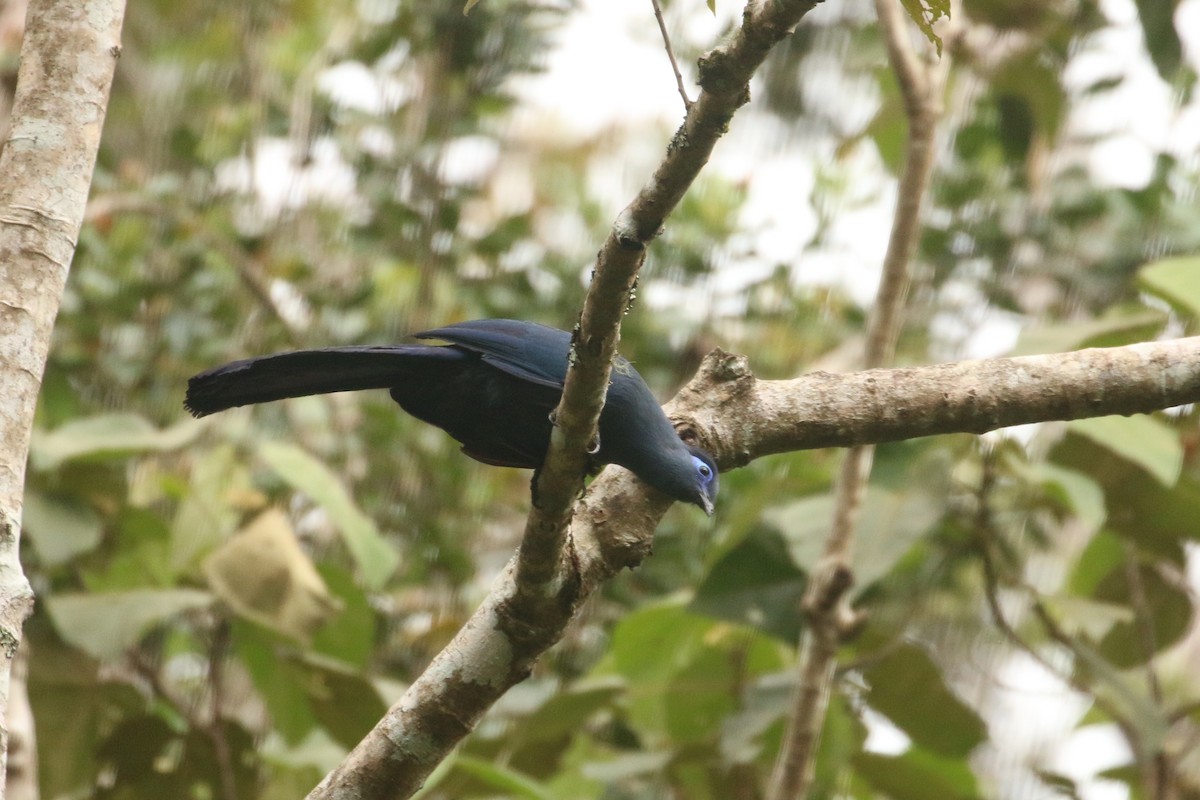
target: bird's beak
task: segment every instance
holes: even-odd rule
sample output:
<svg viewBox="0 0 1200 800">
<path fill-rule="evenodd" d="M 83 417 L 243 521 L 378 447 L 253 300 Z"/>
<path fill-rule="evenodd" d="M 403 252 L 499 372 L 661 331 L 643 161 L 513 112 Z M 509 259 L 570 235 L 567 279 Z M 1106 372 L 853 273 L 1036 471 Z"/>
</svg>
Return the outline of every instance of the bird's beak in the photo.
<svg viewBox="0 0 1200 800">
<path fill-rule="evenodd" d="M 706 514 L 710 517 L 714 514 L 714 505 L 712 499 L 706 495 L 701 497 L 702 503 L 702 507 Z"/>
</svg>

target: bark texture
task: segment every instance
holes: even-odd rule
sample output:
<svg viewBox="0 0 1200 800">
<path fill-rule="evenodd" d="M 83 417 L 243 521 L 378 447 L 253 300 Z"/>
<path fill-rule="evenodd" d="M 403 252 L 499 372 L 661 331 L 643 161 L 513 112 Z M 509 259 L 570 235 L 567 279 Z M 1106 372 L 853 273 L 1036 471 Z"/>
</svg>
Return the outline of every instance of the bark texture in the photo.
<svg viewBox="0 0 1200 800">
<path fill-rule="evenodd" d="M 5 387 L 0 396 L 0 759 L 6 759 L 8 689 L 12 664 L 21 636 L 21 625 L 32 606 L 32 593 L 18 560 L 25 467 L 36 404 L 55 319 L 83 217 L 120 44 L 124 0 L 96 0 L 85 3 L 30 0 L 10 130 L 0 158 L 0 385 Z"/>
</svg>

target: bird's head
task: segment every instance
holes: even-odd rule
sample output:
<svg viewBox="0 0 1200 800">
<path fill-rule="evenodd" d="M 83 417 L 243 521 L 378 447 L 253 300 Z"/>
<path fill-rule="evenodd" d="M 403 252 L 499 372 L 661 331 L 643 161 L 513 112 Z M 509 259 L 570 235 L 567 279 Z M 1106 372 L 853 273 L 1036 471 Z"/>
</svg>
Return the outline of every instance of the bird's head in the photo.
<svg viewBox="0 0 1200 800">
<path fill-rule="evenodd" d="M 690 489 L 686 491 L 686 496 L 681 498 L 702 508 L 708 516 L 712 516 L 719 486 L 719 474 L 714 460 L 707 452 L 691 445 L 687 445 L 692 469 L 692 483 Z"/>
</svg>

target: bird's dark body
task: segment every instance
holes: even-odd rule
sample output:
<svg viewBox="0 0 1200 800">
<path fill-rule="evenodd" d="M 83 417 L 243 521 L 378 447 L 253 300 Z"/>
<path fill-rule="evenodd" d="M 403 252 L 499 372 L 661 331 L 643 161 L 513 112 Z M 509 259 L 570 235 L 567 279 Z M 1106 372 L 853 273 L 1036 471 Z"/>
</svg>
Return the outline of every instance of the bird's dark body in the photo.
<svg viewBox="0 0 1200 800">
<path fill-rule="evenodd" d="M 197 417 L 242 405 L 328 392 L 385 388 L 402 408 L 417 418 L 443 429 L 461 443 L 464 453 L 486 464 L 538 469 L 548 448 L 551 432 L 550 416 L 560 399 L 571 347 L 571 334 L 550 327 L 514 320 L 477 320 L 419 333 L 416 338 L 446 341 L 447 345 L 409 344 L 390 346 L 340 347 L 286 353 L 238 361 L 199 374 L 190 380 L 185 405 Z M 600 424 L 596 464 L 617 463 L 673 497 L 699 505 L 709 512 L 717 487 L 716 467 L 710 456 L 683 443 L 640 375 L 624 358 L 616 359 Z"/>
</svg>

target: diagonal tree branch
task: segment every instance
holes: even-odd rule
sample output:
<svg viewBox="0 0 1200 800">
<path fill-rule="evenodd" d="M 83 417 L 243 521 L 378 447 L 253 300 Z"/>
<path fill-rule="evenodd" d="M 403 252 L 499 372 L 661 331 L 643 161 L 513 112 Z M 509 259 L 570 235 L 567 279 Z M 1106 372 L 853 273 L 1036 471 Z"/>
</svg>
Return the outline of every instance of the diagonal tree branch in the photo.
<svg viewBox="0 0 1200 800">
<path fill-rule="evenodd" d="M 359 799 L 409 796 L 507 688 L 527 677 L 537 656 L 558 639 L 585 593 L 577 553 L 564 545 L 575 502 L 583 487 L 588 445 L 594 440 L 619 339 L 619 324 L 627 308 L 646 249 L 705 164 L 736 110 L 749 100 L 749 80 L 775 44 L 784 39 L 818 0 L 752 0 L 744 11 L 743 24 L 730 41 L 700 59 L 700 94 L 668 146 L 664 159 L 630 205 L 620 213 L 599 252 L 574 339 L 572 357 L 545 462 L 535 478 L 535 504 L 528 517 L 520 549 L 493 592 L 460 633 L 348 757 L 310 794 L 311 798 L 355 797 Z"/>
<path fill-rule="evenodd" d="M 818 4 L 812 0 L 748 3 L 741 27 L 730 41 L 699 59 L 701 94 L 691 106 L 657 170 L 630 204 L 619 214 L 598 255 L 576 333 L 572 363 L 567 375 L 549 452 L 537 480 L 538 505 L 529 514 L 520 552 L 521 597 L 529 597 L 530 622 L 536 615 L 535 606 L 570 582 L 562 575 L 562 546 L 573 500 L 580 492 L 587 461 L 586 448 L 594 438 L 619 337 L 619 326 L 644 259 L 646 246 L 658 235 L 666 219 L 702 169 L 737 109 L 749 100 L 749 80 L 774 45 L 786 37 L 806 12 Z"/>
</svg>

